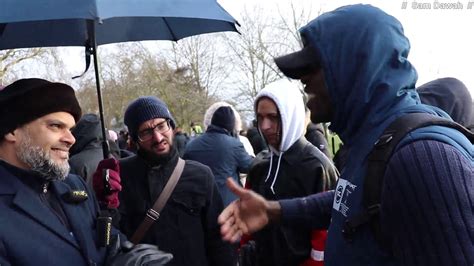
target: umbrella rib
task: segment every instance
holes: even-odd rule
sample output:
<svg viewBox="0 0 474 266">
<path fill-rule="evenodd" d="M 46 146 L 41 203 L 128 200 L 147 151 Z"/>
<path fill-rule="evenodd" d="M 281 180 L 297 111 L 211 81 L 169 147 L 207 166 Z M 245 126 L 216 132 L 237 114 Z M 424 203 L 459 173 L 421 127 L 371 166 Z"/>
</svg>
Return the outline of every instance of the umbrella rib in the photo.
<svg viewBox="0 0 474 266">
<path fill-rule="evenodd" d="M 173 41 L 177 41 L 178 40 L 174 34 L 171 28 L 166 19 L 167 18 L 163 18 L 163 20 L 171 35 L 173 39 Z"/>
</svg>

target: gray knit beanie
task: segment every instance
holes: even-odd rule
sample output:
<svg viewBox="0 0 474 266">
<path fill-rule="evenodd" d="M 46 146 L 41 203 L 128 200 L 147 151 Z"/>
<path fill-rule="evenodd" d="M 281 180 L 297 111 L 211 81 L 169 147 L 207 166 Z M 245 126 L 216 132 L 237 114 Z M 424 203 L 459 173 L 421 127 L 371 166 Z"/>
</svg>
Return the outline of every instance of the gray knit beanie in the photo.
<svg viewBox="0 0 474 266">
<path fill-rule="evenodd" d="M 125 111 L 124 120 L 125 125 L 127 126 L 130 134 L 133 140 L 137 141 L 137 132 L 140 125 L 144 122 L 153 119 L 157 118 L 161 118 L 170 119 L 170 124 L 173 129 L 175 128 L 175 122 L 166 104 L 160 99 L 154 96 L 143 96 L 145 97 L 140 97 L 130 103 Z"/>
</svg>

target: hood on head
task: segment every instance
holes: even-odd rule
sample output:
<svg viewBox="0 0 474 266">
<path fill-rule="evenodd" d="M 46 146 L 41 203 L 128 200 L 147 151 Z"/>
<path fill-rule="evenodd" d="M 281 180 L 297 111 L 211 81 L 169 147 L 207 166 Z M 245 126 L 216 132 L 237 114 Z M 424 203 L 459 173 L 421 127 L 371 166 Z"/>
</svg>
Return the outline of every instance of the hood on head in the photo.
<svg viewBox="0 0 474 266">
<path fill-rule="evenodd" d="M 355 139 L 362 136 L 368 128 L 375 127 L 399 109 L 420 103 L 414 88 L 417 78 L 416 71 L 407 58 L 410 48 L 409 40 L 404 36 L 403 28 L 398 20 L 373 6 L 359 4 L 339 8 L 331 12 L 323 14 L 300 29 L 304 45 L 314 47 L 320 61 L 320 65 L 324 71 L 325 79 L 334 111 L 334 116 L 330 126 L 331 131 L 338 133 L 345 143 L 349 144 Z"/>
<path fill-rule="evenodd" d="M 279 151 L 273 150 L 273 152 L 284 152 L 290 148 L 297 140 L 303 136 L 305 128 L 305 111 L 302 93 L 298 86 L 297 82 L 291 81 L 287 79 L 281 79 L 268 85 L 257 94 L 254 104 L 254 111 L 257 112 L 257 105 L 260 98 L 267 97 L 273 100 L 279 111 L 281 118 L 281 141 Z"/>
<path fill-rule="evenodd" d="M 417 91 L 420 97 L 422 103 L 437 107 L 446 112 L 456 122 L 462 125 L 466 126 L 470 125 L 472 112 L 472 99 L 469 91 L 465 85 L 460 80 L 453 78 L 441 78 L 429 82 L 422 85 L 417 88 Z"/>
<path fill-rule="evenodd" d="M 99 117 L 95 114 L 84 114 L 81 118 L 76 125 L 71 131 L 76 140 L 76 141 L 70 150 L 70 154 L 73 155 L 78 153 L 82 151 L 88 144 L 93 142 L 100 143 L 102 139 L 101 125 Z"/>
<path fill-rule="evenodd" d="M 221 107 L 225 106 L 229 107 L 233 110 L 235 118 L 235 127 L 236 133 L 240 132 L 242 129 L 242 123 L 241 118 L 239 114 L 235 108 L 227 102 L 221 101 L 222 102 L 217 102 L 213 104 L 207 109 L 205 113 L 203 122 L 204 130 L 208 129 L 207 128 L 211 123 L 212 118 L 214 115 L 215 111 Z"/>
</svg>

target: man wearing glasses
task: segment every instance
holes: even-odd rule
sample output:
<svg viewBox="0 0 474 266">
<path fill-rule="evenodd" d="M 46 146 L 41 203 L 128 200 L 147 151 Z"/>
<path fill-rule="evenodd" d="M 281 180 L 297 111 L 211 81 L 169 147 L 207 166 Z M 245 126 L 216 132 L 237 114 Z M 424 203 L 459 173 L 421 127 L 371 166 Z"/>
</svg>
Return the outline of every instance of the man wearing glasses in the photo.
<svg viewBox="0 0 474 266">
<path fill-rule="evenodd" d="M 186 160 L 183 172 L 159 217 L 146 233 L 141 242 L 157 245 L 163 250 L 173 254 L 173 260 L 167 265 L 235 265 L 233 252 L 229 244 L 222 241 L 220 236 L 217 217 L 223 209 L 223 203 L 214 181 L 214 177 L 210 169 L 202 164 L 191 160 Z M 128 128 L 131 137 L 137 145 L 137 155 L 121 160 L 115 169 L 120 172 L 122 191 L 118 194 L 120 219 L 119 226 L 123 233 L 130 238 L 137 229 L 146 215 L 147 210 L 151 208 L 159 196 L 171 175 L 178 161 L 179 155 L 173 144 L 173 130 L 175 126 L 175 122 L 166 104 L 155 96 L 145 96 L 132 101 L 127 108 L 124 117 L 124 121 Z M 110 207 L 110 195 L 105 197 L 98 191 L 98 199 Z"/>
</svg>

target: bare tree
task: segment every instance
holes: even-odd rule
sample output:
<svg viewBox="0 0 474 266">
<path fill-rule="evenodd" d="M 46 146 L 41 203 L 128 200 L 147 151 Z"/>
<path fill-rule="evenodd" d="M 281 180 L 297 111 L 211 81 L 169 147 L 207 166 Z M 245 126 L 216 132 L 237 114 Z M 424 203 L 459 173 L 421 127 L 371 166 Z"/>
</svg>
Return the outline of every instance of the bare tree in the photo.
<svg viewBox="0 0 474 266">
<path fill-rule="evenodd" d="M 278 15 L 277 22 L 275 26 L 276 30 L 282 34 L 286 36 L 284 41 L 281 45 L 286 47 L 290 51 L 296 50 L 302 47 L 302 42 L 301 37 L 299 33 L 299 29 L 308 23 L 312 19 L 321 14 L 323 10 L 320 5 L 317 7 L 313 5 L 314 1 L 306 1 L 303 5 L 300 0 L 296 6 L 294 1 L 290 1 L 287 6 L 278 6 Z"/>
<path fill-rule="evenodd" d="M 224 42 L 227 47 L 229 56 L 228 59 L 229 64 L 233 66 L 231 78 L 229 79 L 230 87 L 236 87 L 235 98 L 241 110 L 245 112 L 253 112 L 253 102 L 258 92 L 267 85 L 281 77 L 272 60 L 275 54 L 280 53 L 284 46 L 280 45 L 284 42 L 280 40 L 281 36 L 275 30 L 274 26 L 275 22 L 273 18 L 265 16 L 261 8 L 252 8 L 251 14 L 246 8 L 241 15 L 242 17 L 240 32 L 239 36 L 224 34 Z"/>
<path fill-rule="evenodd" d="M 29 49 L 16 49 L 0 51 L 0 84 L 1 84 L 7 81 L 11 81 L 15 79 L 18 75 L 12 70 L 20 65 L 25 61 L 42 57 L 48 52 L 44 49 L 40 48 L 33 48 Z"/>
<path fill-rule="evenodd" d="M 177 43 L 173 43 L 172 47 L 171 60 L 170 60 L 176 69 L 180 69 L 184 68 L 198 88 L 207 96 L 209 101 L 205 104 L 209 104 L 211 99 L 218 95 L 219 91 L 223 90 L 222 85 L 224 81 L 228 78 L 229 70 L 225 63 L 225 52 L 220 44 L 215 40 L 219 40 L 215 34 L 209 34 L 205 35 L 195 36 L 181 40 Z M 234 32 L 232 35 L 236 35 Z"/>
<path fill-rule="evenodd" d="M 233 66 L 231 78 L 228 80 L 229 86 L 236 89 L 234 96 L 241 110 L 245 111 L 248 115 L 253 116 L 253 103 L 255 98 L 259 91 L 270 83 L 276 80 L 284 77 L 276 67 L 272 58 L 297 50 L 301 47 L 301 39 L 298 30 L 312 18 L 314 11 L 312 3 L 308 1 L 308 5 L 304 5 L 306 8 L 300 8 L 292 2 L 284 6 L 276 6 L 277 14 L 266 15 L 268 12 L 263 12 L 263 8 L 257 4 L 251 7 L 247 7 L 241 14 L 241 21 L 240 36 L 231 35 L 224 35 L 224 42 L 230 55 L 228 58 L 228 64 Z M 318 6 L 317 14 L 321 13 L 321 8 Z M 268 7 L 264 8 L 267 11 Z"/>
<path fill-rule="evenodd" d="M 198 87 L 193 76 L 188 68 L 176 68 L 140 44 L 124 44 L 114 51 L 101 54 L 102 61 L 101 68 L 101 78 L 106 125 L 111 128 L 123 127 L 123 115 L 126 107 L 130 101 L 140 96 L 151 95 L 158 96 L 167 103 L 178 124 L 187 126 L 191 121 L 201 119 L 205 110 L 206 103 L 209 98 L 200 87 Z M 97 113 L 97 98 L 94 78 L 83 78 L 81 88 L 78 92 L 78 97 L 85 112 L 92 112 Z"/>
</svg>

